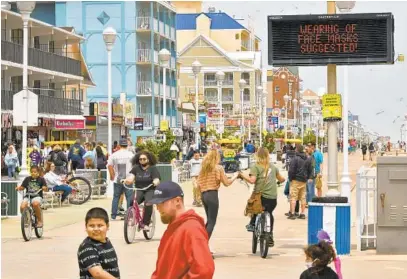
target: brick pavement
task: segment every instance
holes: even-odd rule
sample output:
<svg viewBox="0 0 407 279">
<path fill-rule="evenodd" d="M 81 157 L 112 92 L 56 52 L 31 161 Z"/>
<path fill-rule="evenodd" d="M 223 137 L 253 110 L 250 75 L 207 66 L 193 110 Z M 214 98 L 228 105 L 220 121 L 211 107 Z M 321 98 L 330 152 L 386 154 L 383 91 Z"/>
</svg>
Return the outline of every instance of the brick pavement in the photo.
<svg viewBox="0 0 407 279">
<path fill-rule="evenodd" d="M 275 212 L 275 235 L 276 247 L 271 250 L 271 255 L 266 259 L 261 259 L 259 255 L 251 255 L 251 234 L 247 233 L 244 228 L 248 221 L 243 215 L 243 211 L 249 191 L 243 184 L 236 182 L 230 187 L 222 187 L 220 191 L 220 210 L 217 224 L 210 244 L 216 252 L 215 262 L 216 266 L 215 278 L 219 279 L 232 278 L 275 278 L 279 279 L 298 278 L 305 267 L 302 249 L 306 244 L 307 220 L 287 220 L 284 214 L 288 208 L 287 200 L 282 193 L 283 187 L 279 188 L 278 206 Z M 22 239 L 19 230 L 19 222 L 10 220 L 3 221 L 2 233 L 8 234 L 2 241 L 2 278 L 9 279 L 23 279 L 30 278 L 53 279 L 78 278 L 78 269 L 76 259 L 76 252 L 79 244 L 85 236 L 83 219 L 86 211 L 89 207 L 97 205 L 110 209 L 110 201 L 105 199 L 100 201 L 92 201 L 88 204 L 51 211 L 45 215 L 46 224 L 44 239 L 40 240 L 34 239 L 26 244 Z M 109 235 L 118 253 L 120 266 L 123 278 L 149 278 L 154 268 L 157 255 L 159 240 L 165 228 L 161 223 L 157 223 L 156 235 L 153 240 L 148 242 L 138 237 L 136 243 L 128 246 L 123 240 L 123 224 L 120 220 L 111 223 Z M 352 252 L 352 256 L 344 257 L 343 262 L 344 279 L 360 278 L 383 278 L 390 279 L 407 278 L 407 256 L 376 256 L 371 251 L 361 253 Z M 191 208 L 192 196 L 191 183 L 184 184 L 186 206 Z M 350 169 L 358 169 L 358 163 L 351 160 Z M 200 215 L 205 216 L 202 208 L 195 209 Z M 57 225 L 52 224 L 54 219 Z"/>
</svg>

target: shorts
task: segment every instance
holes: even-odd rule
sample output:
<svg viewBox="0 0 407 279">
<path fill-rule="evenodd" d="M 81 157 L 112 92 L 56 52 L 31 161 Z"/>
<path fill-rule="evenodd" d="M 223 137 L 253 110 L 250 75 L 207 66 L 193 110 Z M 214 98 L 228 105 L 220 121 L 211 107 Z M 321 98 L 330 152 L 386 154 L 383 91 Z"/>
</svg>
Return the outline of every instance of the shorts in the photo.
<svg viewBox="0 0 407 279">
<path fill-rule="evenodd" d="M 306 182 L 301 182 L 296 180 L 292 180 L 290 183 L 290 200 L 296 202 L 298 199 L 301 203 L 305 204 L 306 202 Z"/>
<path fill-rule="evenodd" d="M 31 205 L 32 203 L 32 202 L 36 201 L 40 203 L 41 204 L 43 203 L 43 199 L 40 197 L 35 197 L 31 199 L 31 203 L 29 199 L 30 198 L 25 197 L 23 200 L 23 202 L 30 202 Z"/>
</svg>

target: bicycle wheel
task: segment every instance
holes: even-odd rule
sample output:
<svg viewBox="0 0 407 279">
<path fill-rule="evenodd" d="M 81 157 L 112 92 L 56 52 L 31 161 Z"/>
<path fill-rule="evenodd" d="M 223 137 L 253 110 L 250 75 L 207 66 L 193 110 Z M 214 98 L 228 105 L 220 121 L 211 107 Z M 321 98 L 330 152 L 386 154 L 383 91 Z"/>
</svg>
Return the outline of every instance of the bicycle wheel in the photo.
<svg viewBox="0 0 407 279">
<path fill-rule="evenodd" d="M 68 198 L 70 203 L 75 205 L 79 205 L 83 204 L 89 200 L 91 196 L 92 191 L 90 182 L 85 178 L 81 177 L 71 177 L 67 182 L 72 188 L 72 192 Z"/>
<path fill-rule="evenodd" d="M 31 211 L 28 207 L 24 209 L 21 215 L 21 228 L 23 237 L 25 241 L 30 241 L 32 233 L 32 228 Z"/>
<path fill-rule="evenodd" d="M 127 212 L 124 222 L 124 238 L 127 244 L 131 244 L 134 241 L 136 232 L 138 228 L 138 221 L 136 217 L 136 213 L 133 207 L 132 207 L 128 209 Z"/>
<path fill-rule="evenodd" d="M 253 230 L 252 237 L 252 253 L 255 254 L 256 254 L 257 250 L 258 238 L 256 234 L 256 228 L 254 232 Z"/>
<path fill-rule="evenodd" d="M 41 238 L 43 235 L 43 229 L 44 223 L 43 212 L 41 209 L 41 218 L 43 221 L 43 226 L 41 228 L 37 228 L 36 225 L 38 221 L 36 216 L 34 215 L 35 224 L 34 227 L 35 234 L 37 238 Z"/>
<path fill-rule="evenodd" d="M 266 226 L 265 221 L 266 215 L 263 213 L 261 217 L 261 221 L 260 222 L 261 226 L 260 235 L 260 254 L 262 258 L 266 258 L 268 254 L 269 244 L 270 239 L 270 235 L 267 231 L 266 233 Z"/>
<path fill-rule="evenodd" d="M 147 240 L 151 240 L 153 238 L 155 231 L 156 218 L 155 217 L 155 211 L 153 207 L 152 215 L 151 218 L 150 227 L 149 231 L 144 231 L 143 229 L 143 234 L 145 239 Z"/>
</svg>

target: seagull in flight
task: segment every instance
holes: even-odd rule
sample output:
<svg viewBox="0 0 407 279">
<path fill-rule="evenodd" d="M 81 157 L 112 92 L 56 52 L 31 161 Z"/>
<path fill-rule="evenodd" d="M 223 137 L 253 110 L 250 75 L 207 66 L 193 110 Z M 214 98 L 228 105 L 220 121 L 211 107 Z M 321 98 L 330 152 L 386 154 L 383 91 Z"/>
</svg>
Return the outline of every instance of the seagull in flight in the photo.
<svg viewBox="0 0 407 279">
<path fill-rule="evenodd" d="M 398 116 L 394 119 L 393 124 L 397 121 L 396 120 L 400 118 L 400 116 Z"/>
<path fill-rule="evenodd" d="M 384 113 L 384 110 L 381 111 L 377 113 L 376 114 L 376 115 L 380 115 L 380 114 Z"/>
</svg>

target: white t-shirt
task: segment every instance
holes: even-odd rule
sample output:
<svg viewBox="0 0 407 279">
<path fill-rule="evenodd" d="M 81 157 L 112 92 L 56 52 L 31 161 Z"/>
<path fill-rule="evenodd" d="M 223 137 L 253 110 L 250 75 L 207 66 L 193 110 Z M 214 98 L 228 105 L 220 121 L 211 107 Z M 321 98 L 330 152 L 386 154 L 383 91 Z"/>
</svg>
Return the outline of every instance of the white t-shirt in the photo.
<svg viewBox="0 0 407 279">
<path fill-rule="evenodd" d="M 202 160 L 201 158 L 197 160 L 193 158 L 189 161 L 191 165 L 190 177 L 191 176 L 198 176 L 201 170 L 202 164 Z"/>
<path fill-rule="evenodd" d="M 131 159 L 133 158 L 134 154 L 130 151 L 126 149 L 120 149 L 111 155 L 108 160 L 108 166 L 112 166 L 114 167 L 115 175 L 115 182 L 120 184 L 120 180 L 125 179 L 126 179 L 127 174 L 129 174 L 132 168 Z"/>
</svg>

